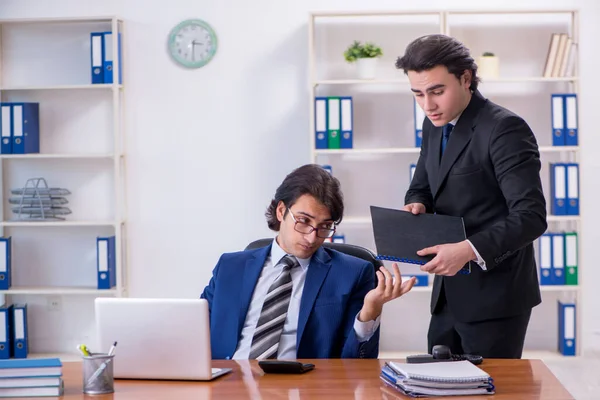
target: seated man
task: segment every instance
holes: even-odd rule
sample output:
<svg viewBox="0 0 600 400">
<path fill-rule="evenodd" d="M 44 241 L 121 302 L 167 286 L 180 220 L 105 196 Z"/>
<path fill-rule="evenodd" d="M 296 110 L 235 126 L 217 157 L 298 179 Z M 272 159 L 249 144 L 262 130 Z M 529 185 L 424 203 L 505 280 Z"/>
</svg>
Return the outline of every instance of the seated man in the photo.
<svg viewBox="0 0 600 400">
<path fill-rule="evenodd" d="M 278 189 L 266 213 L 269 228 L 279 233 L 271 245 L 261 248 L 222 255 L 213 272 L 213 277 L 201 296 L 209 301 L 212 354 L 213 359 L 377 358 L 379 342 L 379 320 L 384 303 L 401 296 L 409 291 L 414 284 L 414 278 L 402 283 L 398 266 L 393 264 L 394 276 L 383 266 L 377 273 L 377 286 L 373 265 L 361 259 L 321 247 L 325 239 L 331 237 L 343 216 L 343 198 L 338 180 L 318 165 L 311 164 L 300 167 L 288 175 Z"/>
</svg>

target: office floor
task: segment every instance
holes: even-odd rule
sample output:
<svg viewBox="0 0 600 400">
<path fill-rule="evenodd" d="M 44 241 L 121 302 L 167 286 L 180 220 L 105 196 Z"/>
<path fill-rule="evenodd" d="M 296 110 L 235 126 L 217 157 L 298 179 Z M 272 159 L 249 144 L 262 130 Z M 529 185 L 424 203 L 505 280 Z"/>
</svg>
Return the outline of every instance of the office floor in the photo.
<svg viewBox="0 0 600 400">
<path fill-rule="evenodd" d="M 558 379 L 573 396 L 576 400 L 595 400 L 600 398 L 600 352 L 593 354 L 587 354 L 583 357 L 569 358 L 555 358 L 544 360 L 545 363 Z"/>
</svg>

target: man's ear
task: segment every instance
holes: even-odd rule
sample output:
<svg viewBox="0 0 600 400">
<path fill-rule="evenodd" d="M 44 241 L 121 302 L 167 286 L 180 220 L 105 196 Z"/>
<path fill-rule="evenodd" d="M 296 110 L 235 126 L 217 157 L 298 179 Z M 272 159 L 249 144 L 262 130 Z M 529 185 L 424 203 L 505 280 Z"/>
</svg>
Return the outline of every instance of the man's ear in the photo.
<svg viewBox="0 0 600 400">
<path fill-rule="evenodd" d="M 278 221 L 281 222 L 283 221 L 286 209 L 286 207 L 283 201 L 279 201 L 279 202 L 276 208 L 276 213 Z"/>
<path fill-rule="evenodd" d="M 461 78 L 461 84 L 462 84 L 467 88 L 469 88 L 471 86 L 472 78 L 472 71 L 470 70 L 465 70 Z"/>
</svg>

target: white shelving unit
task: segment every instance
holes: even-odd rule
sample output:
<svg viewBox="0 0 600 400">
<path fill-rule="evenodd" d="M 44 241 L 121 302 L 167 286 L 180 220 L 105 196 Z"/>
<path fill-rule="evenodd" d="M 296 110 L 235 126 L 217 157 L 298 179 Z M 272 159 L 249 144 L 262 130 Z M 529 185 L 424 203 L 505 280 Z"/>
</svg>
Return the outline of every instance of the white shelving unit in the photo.
<svg viewBox="0 0 600 400">
<path fill-rule="evenodd" d="M 308 84 L 309 92 L 309 132 L 311 162 L 331 165 L 335 176 L 340 179 L 346 200 L 346 214 L 337 232 L 347 235 L 345 241 L 374 249 L 369 204 L 401 208 L 409 182 L 408 164 L 416 162 L 420 149 L 414 146 L 413 101 L 407 77 L 394 67 L 395 58 L 401 55 L 410 41 L 425 34 L 442 33 L 454 36 L 465 43 L 475 58 L 485 51 L 495 51 L 501 58 L 501 73 L 499 78 L 481 80 L 480 89 L 484 96 L 516 112 L 529 123 L 537 137 L 542 161 L 542 177 L 545 195 L 549 199 L 548 162 L 579 162 L 579 146 L 552 146 L 550 119 L 550 93 L 579 92 L 578 62 L 573 77 L 546 78 L 542 75 L 551 32 L 568 32 L 576 44 L 579 40 L 578 13 L 572 10 L 511 10 L 481 11 L 467 10 L 462 11 L 430 11 L 314 12 L 309 17 L 308 30 L 309 64 Z M 318 96 L 353 96 L 353 149 L 315 149 L 314 99 Z M 386 307 L 389 313 L 401 313 L 403 318 L 410 318 L 415 311 L 418 315 L 396 327 L 396 335 L 382 330 L 381 354 L 414 354 L 424 351 L 409 351 L 425 344 L 426 336 L 422 334 L 429 320 L 429 296 L 416 294 Z M 543 305 L 548 308 L 532 319 L 528 333 L 546 329 L 551 319 L 557 320 L 555 302 L 556 296 L 568 296 L 577 300 L 577 354 L 581 355 L 582 342 L 581 327 L 581 286 L 560 286 L 541 286 Z M 379 62 L 377 78 L 370 80 L 356 79 L 354 68 L 343 60 L 343 52 L 353 40 L 370 41 L 382 47 L 384 55 Z M 549 232 L 564 229 L 580 231 L 581 216 L 554 216 L 548 211 Z M 555 339 L 543 341 L 532 339 L 530 343 L 544 342 L 546 348 L 528 348 L 526 339 L 525 354 L 543 355 L 545 359 L 558 356 Z M 582 274 L 581 239 L 579 240 L 578 258 L 579 278 Z M 431 286 L 413 288 L 414 293 L 431 293 Z M 420 341 L 405 343 L 412 336 L 423 335 Z M 579 127 L 579 144 L 586 133 Z M 382 320 L 382 329 L 395 323 Z M 417 330 L 404 334 L 412 325 L 418 325 Z M 511 106 L 510 99 L 516 99 L 516 106 Z M 539 104 L 538 108 L 530 107 L 532 102 Z"/>
<path fill-rule="evenodd" d="M 127 296 L 125 188 L 125 154 L 123 121 L 124 85 L 118 81 L 124 62 L 124 22 L 115 16 L 85 18 L 56 18 L 0 20 L 0 102 L 36 102 L 40 104 L 40 154 L 0 154 L 1 187 L 0 230 L 3 236 L 12 236 L 12 287 L 0 292 L 6 303 L 23 302 L 28 304 L 30 357 L 59 356 L 64 360 L 78 358 L 74 344 L 92 342 L 95 335 L 93 299 L 100 296 Z M 45 177 L 50 187 L 68 188 L 72 194 L 66 196 L 72 213 L 63 221 L 25 221 L 15 219 L 9 206 L 10 189 L 24 186 L 26 178 Z M 112 34 L 114 84 L 91 84 L 90 32 L 118 32 L 121 38 Z M 115 235 L 116 286 L 109 290 L 97 290 L 96 237 Z"/>
</svg>

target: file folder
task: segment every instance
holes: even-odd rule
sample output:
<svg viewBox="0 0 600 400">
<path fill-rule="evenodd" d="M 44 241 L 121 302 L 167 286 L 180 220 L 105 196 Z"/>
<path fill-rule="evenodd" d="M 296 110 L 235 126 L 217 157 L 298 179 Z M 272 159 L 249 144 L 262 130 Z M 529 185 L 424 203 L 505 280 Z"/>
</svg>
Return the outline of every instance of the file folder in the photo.
<svg viewBox="0 0 600 400">
<path fill-rule="evenodd" d="M 11 339 L 10 318 L 10 308 L 3 304 L 0 308 L 0 359 L 9 359 L 11 356 Z"/>
<path fill-rule="evenodd" d="M 565 164 L 567 171 L 567 191 L 566 214 L 569 215 L 579 215 L 579 165 L 575 163 L 569 163 Z"/>
<path fill-rule="evenodd" d="M 550 177 L 551 183 L 550 187 L 551 195 L 551 214 L 556 215 L 567 215 L 567 178 L 566 165 L 562 163 L 554 163 L 550 165 Z"/>
<path fill-rule="evenodd" d="M 414 286 L 416 286 L 425 287 L 429 285 L 429 278 L 427 274 L 415 274 L 413 275 L 407 275 L 402 277 L 403 281 L 407 281 L 413 277 L 417 277 L 416 278 Z"/>
<path fill-rule="evenodd" d="M 577 232 L 568 232 L 564 234 L 565 238 L 565 268 L 566 272 L 565 279 L 565 285 L 578 285 L 578 236 Z"/>
<path fill-rule="evenodd" d="M 552 273 L 552 278 L 551 280 L 553 285 L 565 285 L 565 272 L 564 263 L 565 259 L 564 242 L 564 235 L 561 233 L 551 233 L 552 241 L 552 265 L 551 269 Z"/>
<path fill-rule="evenodd" d="M 540 285 L 553 285 L 552 274 L 552 259 L 553 255 L 552 246 L 552 238 L 550 233 L 544 233 L 539 240 L 540 273 Z"/>
<path fill-rule="evenodd" d="M 92 84 L 104 84 L 104 58 L 103 58 L 105 50 L 104 47 L 104 34 L 100 32 L 93 32 L 90 34 L 91 48 L 91 80 Z"/>
<path fill-rule="evenodd" d="M 327 117 L 327 97 L 315 97 L 315 149 L 327 149 L 328 147 Z"/>
<path fill-rule="evenodd" d="M 575 356 L 576 352 L 576 307 L 575 303 L 565 302 L 558 300 L 558 347 L 560 353 L 566 356 Z"/>
<path fill-rule="evenodd" d="M 0 290 L 8 290 L 11 286 L 11 280 L 12 270 L 11 261 L 12 245 L 12 241 L 11 237 L 0 237 Z"/>
<path fill-rule="evenodd" d="M 345 235 L 341 235 L 342 234 L 338 235 L 334 235 L 332 238 L 332 242 L 335 243 L 345 243 Z"/>
<path fill-rule="evenodd" d="M 324 169 L 331 174 L 332 174 L 332 166 L 330 165 L 322 165 L 323 170 Z"/>
<path fill-rule="evenodd" d="M 422 128 L 425 117 L 425 114 L 421 107 L 420 107 L 417 102 L 414 98 L 414 116 L 415 138 L 415 147 L 421 147 L 422 141 Z"/>
<path fill-rule="evenodd" d="M 578 146 L 578 117 L 577 94 L 564 94 L 565 104 L 565 124 L 566 128 L 565 143 L 568 146 Z"/>
<path fill-rule="evenodd" d="M 564 146 L 566 142 L 565 133 L 565 117 L 564 96 L 561 94 L 551 94 L 551 107 L 553 138 L 553 146 Z"/>
<path fill-rule="evenodd" d="M 110 84 L 114 83 L 114 75 L 113 71 L 114 65 L 114 58 L 115 54 L 119 63 L 119 76 L 118 83 L 122 83 L 122 79 L 121 56 L 121 37 L 120 32 L 117 36 L 117 51 L 116 55 L 113 51 L 113 43 L 112 32 L 103 32 L 104 39 L 103 52 L 103 58 L 104 80 L 104 84 Z"/>
<path fill-rule="evenodd" d="M 12 103 L 12 133 L 13 139 L 12 150 L 13 154 L 22 154 L 39 153 L 40 149 L 39 124 L 39 103 Z"/>
<path fill-rule="evenodd" d="M 97 237 L 97 271 L 98 277 L 97 288 L 100 290 L 113 288 L 116 284 L 116 268 L 115 245 L 115 236 L 108 237 Z"/>
<path fill-rule="evenodd" d="M 466 240 L 466 234 L 462 217 L 451 216 L 436 214 L 423 214 L 415 215 L 406 211 L 370 206 L 374 236 L 378 259 L 423 265 L 432 259 L 435 255 L 419 256 L 417 251 L 427 247 L 443 244 L 460 242 Z M 468 263 L 461 269 L 460 274 L 470 274 L 470 264 Z"/>
<path fill-rule="evenodd" d="M 340 148 L 345 149 L 349 149 L 353 148 L 353 108 L 352 97 L 340 97 L 341 105 L 341 129 Z"/>
<path fill-rule="evenodd" d="M 0 135 L 1 139 L 0 148 L 0 154 L 12 154 L 12 114 L 11 105 L 6 103 L 0 103 L 0 128 L 1 130 Z"/>
<path fill-rule="evenodd" d="M 341 145 L 340 130 L 341 119 L 340 106 L 340 98 L 336 97 L 328 97 L 328 122 L 328 148 L 333 149 L 339 149 Z"/>
<path fill-rule="evenodd" d="M 409 183 L 412 182 L 416 168 L 416 164 L 412 163 L 414 164 L 410 164 L 409 171 L 410 171 L 409 176 Z"/>
<path fill-rule="evenodd" d="M 13 352 L 14 358 L 27 358 L 28 352 L 28 334 L 27 311 L 27 304 L 12 304 L 13 338 L 14 338 L 13 345 Z"/>
</svg>

